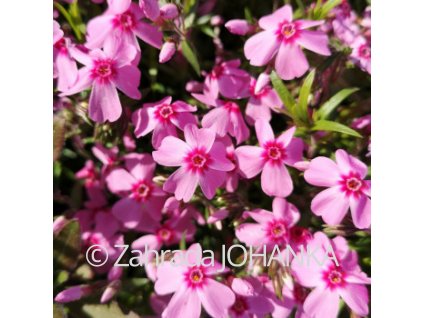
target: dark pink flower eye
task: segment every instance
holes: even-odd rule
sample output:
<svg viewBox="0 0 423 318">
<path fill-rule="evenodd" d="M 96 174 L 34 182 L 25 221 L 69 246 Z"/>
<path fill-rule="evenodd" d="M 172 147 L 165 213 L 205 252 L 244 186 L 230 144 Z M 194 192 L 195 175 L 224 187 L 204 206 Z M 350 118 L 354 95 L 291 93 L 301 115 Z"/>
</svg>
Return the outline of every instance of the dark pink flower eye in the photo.
<svg viewBox="0 0 423 318">
<path fill-rule="evenodd" d="M 149 184 L 144 181 L 141 181 L 134 185 L 133 186 L 132 193 L 132 197 L 139 201 L 145 202 L 146 201 L 150 198 L 152 188 Z"/>
<path fill-rule="evenodd" d="M 281 163 L 284 158 L 285 160 L 286 154 L 286 152 L 284 146 L 280 143 L 276 141 L 271 141 L 273 142 L 269 142 L 264 145 L 264 150 L 263 157 L 268 161 L 275 163 Z"/>
<path fill-rule="evenodd" d="M 114 76 L 115 72 L 114 68 L 113 61 L 109 60 L 99 60 L 94 62 L 94 67 L 91 72 L 92 76 L 95 78 L 102 80 L 108 80 L 112 77 Z"/>
<path fill-rule="evenodd" d="M 185 161 L 188 165 L 189 169 L 193 171 L 200 172 L 200 173 L 207 169 L 210 161 L 210 156 L 202 149 L 198 148 L 192 151 L 186 156 Z"/>
<path fill-rule="evenodd" d="M 346 185 L 348 189 L 352 191 L 356 191 L 360 190 L 360 189 L 362 185 L 362 181 L 358 179 L 353 177 L 354 178 L 351 178 L 346 181 Z"/>
<path fill-rule="evenodd" d="M 288 38 L 294 35 L 296 31 L 296 28 L 294 24 L 292 23 L 286 23 L 288 24 L 283 24 L 281 28 L 281 33 L 282 33 L 284 37 Z"/>
<path fill-rule="evenodd" d="M 129 12 L 126 12 L 122 14 L 116 16 L 114 20 L 113 20 L 115 27 L 119 27 L 124 30 L 128 31 L 132 30 L 135 26 L 136 22 L 136 20 L 133 15 L 133 14 Z"/>
<path fill-rule="evenodd" d="M 245 297 L 240 296 L 236 296 L 236 298 L 235 302 L 231 308 L 231 310 L 240 316 L 244 314 L 249 308 L 248 304 L 245 298 Z"/>
<path fill-rule="evenodd" d="M 196 266 L 189 268 L 187 272 L 185 274 L 185 280 L 189 287 L 194 288 L 199 288 L 203 286 L 204 285 L 206 276 L 202 267 Z"/>
</svg>

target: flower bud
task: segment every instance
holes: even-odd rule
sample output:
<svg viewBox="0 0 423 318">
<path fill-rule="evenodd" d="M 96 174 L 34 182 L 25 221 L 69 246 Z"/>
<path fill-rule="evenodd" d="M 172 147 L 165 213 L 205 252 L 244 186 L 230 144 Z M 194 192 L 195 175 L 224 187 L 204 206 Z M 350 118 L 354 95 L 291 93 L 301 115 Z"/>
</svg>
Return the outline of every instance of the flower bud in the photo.
<svg viewBox="0 0 423 318">
<path fill-rule="evenodd" d="M 203 84 L 199 82 L 195 81 L 190 81 L 186 84 L 185 88 L 188 92 L 193 93 L 199 93 L 203 91 Z"/>
<path fill-rule="evenodd" d="M 119 289 L 121 285 L 120 281 L 118 280 L 111 282 L 106 288 L 101 297 L 100 302 L 102 303 L 106 303 L 110 301 L 112 299 Z"/>
<path fill-rule="evenodd" d="M 61 303 L 65 303 L 74 301 L 78 300 L 83 297 L 89 295 L 92 291 L 91 287 L 87 285 L 81 285 L 72 287 L 69 288 L 64 290 L 55 296 L 55 301 Z"/>
<path fill-rule="evenodd" d="M 176 50 L 176 48 L 175 43 L 171 42 L 165 42 L 163 45 L 159 55 L 159 61 L 160 63 L 164 63 L 170 60 L 174 54 Z"/>
<path fill-rule="evenodd" d="M 238 35 L 245 35 L 251 30 L 251 26 L 250 25 L 246 20 L 238 19 L 232 19 L 234 20 L 229 20 L 225 25 L 225 26 L 228 30 L 230 33 Z"/>
<path fill-rule="evenodd" d="M 179 16 L 179 12 L 177 7 L 176 6 L 176 5 L 169 3 L 171 4 L 166 4 L 161 7 L 160 10 L 160 14 L 163 19 L 173 20 Z"/>
<path fill-rule="evenodd" d="M 218 15 L 216 15 L 211 18 L 210 22 L 212 26 L 218 26 L 222 24 L 223 24 L 224 21 L 222 17 Z"/>
</svg>

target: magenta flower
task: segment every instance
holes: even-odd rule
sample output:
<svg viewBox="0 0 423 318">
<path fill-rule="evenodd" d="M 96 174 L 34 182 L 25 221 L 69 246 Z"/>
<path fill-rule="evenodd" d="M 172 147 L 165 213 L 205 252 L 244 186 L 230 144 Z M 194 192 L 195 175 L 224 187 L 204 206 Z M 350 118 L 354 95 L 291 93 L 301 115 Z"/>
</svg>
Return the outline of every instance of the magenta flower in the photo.
<svg viewBox="0 0 423 318">
<path fill-rule="evenodd" d="M 275 90 L 269 85 L 269 77 L 266 73 L 261 73 L 257 80 L 251 77 L 250 88 L 250 97 L 247 104 L 245 113 L 248 123 L 253 123 L 258 120 L 262 119 L 270 122 L 272 116 L 271 114 L 271 110 L 277 111 L 282 108 L 283 104 Z"/>
<path fill-rule="evenodd" d="M 244 212 L 244 217 L 250 217 L 258 223 L 244 223 L 237 227 L 235 234 L 239 240 L 249 246 L 257 247 L 261 247 L 265 245 L 268 250 L 273 248 L 276 245 L 285 247 L 284 246 L 290 242 L 290 230 L 298 221 L 300 217 L 298 209 L 292 204 L 281 198 L 274 198 L 272 206 L 273 212 L 261 209 L 257 209 L 252 211 L 248 211 Z"/>
<path fill-rule="evenodd" d="M 301 20 L 293 21 L 292 6 L 286 5 L 273 13 L 263 17 L 259 21 L 259 26 L 265 30 L 248 39 L 244 47 L 244 52 L 247 59 L 250 60 L 251 65 L 258 66 L 265 66 L 276 54 L 275 66 L 277 74 L 284 80 L 290 80 L 297 77 L 301 77 L 309 68 L 308 62 L 301 48 L 302 47 L 322 55 L 330 55 L 330 51 L 328 47 L 328 37 L 323 31 L 309 31 L 308 28 L 314 27 L 323 24 L 324 21 Z"/>
<path fill-rule="evenodd" d="M 173 136 L 177 137 L 177 132 L 176 127 L 182 130 L 188 124 L 196 124 L 197 121 L 194 115 L 190 113 L 197 111 L 197 108 L 181 101 L 176 101 L 172 104 L 172 97 L 169 96 L 157 102 L 153 103 L 147 103 L 140 109 L 134 112 L 132 116 L 132 121 L 135 127 L 134 133 L 137 138 L 144 136 L 153 131 L 152 140 L 153 147 L 157 149 L 160 145 L 163 139 L 167 136 Z"/>
<path fill-rule="evenodd" d="M 132 99 L 141 99 L 141 94 L 138 89 L 140 81 L 141 73 L 137 67 L 132 65 L 131 62 L 136 55 L 136 51 L 130 47 L 123 47 L 105 46 L 104 51 L 97 49 L 92 50 L 89 54 L 77 53 L 74 57 L 85 66 L 79 70 L 78 78 L 74 86 L 62 94 L 65 95 L 72 95 L 82 91 L 92 86 L 92 90 L 89 101 L 88 111 L 90 118 L 97 122 L 101 123 L 107 121 L 114 122 L 121 116 L 122 108 L 116 87 Z"/>
<path fill-rule="evenodd" d="M 201 122 L 203 127 L 208 128 L 212 128 L 216 133 L 219 137 L 223 137 L 228 134 L 236 138 L 237 144 L 242 142 L 249 138 L 250 134 L 249 130 L 245 122 L 240 109 L 238 105 L 234 102 L 230 101 L 217 100 L 215 101 L 209 101 L 208 104 L 216 107 L 205 114 Z"/>
<path fill-rule="evenodd" d="M 54 78 L 57 78 L 57 89 L 63 92 L 70 88 L 77 81 L 78 71 L 76 61 L 72 57 L 69 49 L 72 45 L 70 39 L 64 37 L 64 33 L 60 28 L 60 26 L 57 22 L 53 20 L 53 62 L 54 60 L 53 68 Z"/>
<path fill-rule="evenodd" d="M 225 27 L 227 28 L 230 33 L 243 36 L 250 32 L 254 29 L 253 26 L 248 23 L 248 21 L 240 19 L 233 19 L 231 20 L 230 20 L 225 23 Z"/>
<path fill-rule="evenodd" d="M 87 41 L 86 46 L 91 49 L 100 48 L 106 45 L 111 45 L 108 43 L 122 42 L 124 46 L 131 45 L 140 51 L 139 45 L 136 39 L 138 37 L 145 42 L 159 49 L 162 43 L 162 33 L 154 26 L 140 20 L 145 17 L 140 7 L 128 0 L 109 0 L 109 9 L 102 15 L 94 18 L 87 24 Z"/>
<path fill-rule="evenodd" d="M 226 177 L 226 172 L 231 170 L 235 167 L 226 157 L 225 146 L 220 142 L 215 141 L 216 136 L 213 130 L 206 128 L 199 129 L 194 124 L 189 124 L 184 127 L 185 142 L 175 137 L 171 136 L 164 138 L 158 150 L 153 152 L 153 157 L 155 161 L 164 166 L 181 166 L 166 181 L 163 188 L 164 190 L 175 194 L 176 199 L 188 202 L 193 195 L 198 184 L 199 184 L 206 198 L 211 199 L 215 194 L 217 188 L 222 185 Z"/>
<path fill-rule="evenodd" d="M 122 222 L 125 227 L 132 229 L 136 227 L 143 222 L 151 222 L 150 219 L 156 220 L 160 220 L 161 216 L 161 212 L 165 199 L 165 194 L 152 180 L 156 164 L 150 154 L 139 154 L 133 153 L 125 156 L 125 168 L 115 168 L 106 177 L 107 186 L 111 192 L 122 196 L 122 199 L 115 203 L 112 209 L 113 215 Z"/>
<path fill-rule="evenodd" d="M 274 308 L 270 300 L 261 293 L 264 291 L 264 285 L 257 279 L 252 277 L 248 277 L 244 279 L 234 278 L 232 282 L 231 287 L 235 294 L 235 302 L 229 310 L 229 316 L 233 318 L 263 317 L 272 312 Z"/>
<path fill-rule="evenodd" d="M 175 53 L 176 51 L 176 47 L 174 42 L 168 41 L 169 42 L 165 42 L 162 47 L 159 56 L 159 63 L 165 63 L 171 59 Z"/>
<path fill-rule="evenodd" d="M 293 137 L 297 127 L 293 126 L 276 139 L 269 123 L 263 120 L 258 120 L 255 124 L 256 134 L 259 141 L 259 146 L 241 146 L 235 150 L 235 154 L 238 161 L 239 169 L 246 178 L 252 178 L 262 172 L 261 177 L 261 186 L 264 192 L 269 196 L 286 197 L 293 191 L 293 183 L 285 164 L 292 166 L 302 158 L 303 144 L 301 140 Z"/>
<path fill-rule="evenodd" d="M 237 99 L 246 97 L 249 95 L 248 88 L 249 88 L 250 76 L 246 71 L 239 69 L 241 63 L 239 59 L 217 63 L 210 73 L 206 77 L 204 85 L 204 90 L 207 95 L 211 95 L 214 99 L 218 99 L 219 93 L 226 98 Z"/>
<path fill-rule="evenodd" d="M 201 313 L 201 306 L 212 318 L 219 318 L 226 317 L 228 309 L 235 303 L 235 295 L 229 287 L 217 281 L 212 278 L 220 268 L 221 264 L 213 266 L 190 265 L 202 256 L 202 250 L 200 245 L 197 243 L 190 246 L 186 253 L 190 253 L 192 262 L 188 259 L 189 265 L 185 266 L 182 264 L 172 264 L 167 261 L 159 265 L 157 273 L 158 278 L 155 284 L 155 292 L 159 295 L 165 295 L 174 293 L 172 298 L 163 312 L 161 317 L 166 318 L 199 318 Z M 192 254 L 200 256 L 198 258 Z"/>
<path fill-rule="evenodd" d="M 369 298 L 368 291 L 364 284 L 370 284 L 370 280 L 364 272 L 362 272 L 358 264 L 358 256 L 356 252 L 349 249 L 347 241 L 342 237 L 336 237 L 331 241 L 321 232 L 314 233 L 314 239 L 309 243 L 309 247 L 314 253 L 316 259 L 322 262 L 325 258 L 324 255 L 331 244 L 335 254 L 339 266 L 331 259 L 327 258 L 322 265 L 318 264 L 315 260 L 311 260 L 308 264 L 301 264 L 296 258 L 292 263 L 292 271 L 298 282 L 303 286 L 309 288 L 314 288 L 304 301 L 303 308 L 307 315 L 311 317 L 318 317 L 333 318 L 337 317 L 339 306 L 340 296 L 356 315 L 364 317 L 368 315 L 368 306 Z"/>
<path fill-rule="evenodd" d="M 354 225 L 360 229 L 370 228 L 371 219 L 371 205 L 370 194 L 371 184 L 370 180 L 364 180 L 367 174 L 367 166 L 357 159 L 349 155 L 344 150 L 340 149 L 336 151 L 336 163 L 325 157 L 318 157 L 313 159 L 310 164 L 304 175 L 307 182 L 313 185 L 319 186 L 330 187 L 314 197 L 311 204 L 311 209 L 316 215 L 321 216 L 325 222 L 331 225 L 336 225 L 341 223 L 350 207 Z"/>
</svg>

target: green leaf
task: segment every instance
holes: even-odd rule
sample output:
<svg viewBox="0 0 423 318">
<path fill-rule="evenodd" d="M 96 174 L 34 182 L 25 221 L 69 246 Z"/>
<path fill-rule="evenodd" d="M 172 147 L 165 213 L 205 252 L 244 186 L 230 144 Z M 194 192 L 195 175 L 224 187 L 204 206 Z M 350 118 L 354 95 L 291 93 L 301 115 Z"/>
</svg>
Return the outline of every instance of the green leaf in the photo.
<svg viewBox="0 0 423 318">
<path fill-rule="evenodd" d="M 325 120 L 320 120 L 316 122 L 312 128 L 313 131 L 330 131 L 342 133 L 356 137 L 362 138 L 362 137 L 359 133 L 347 126 L 339 123 L 337 122 Z"/>
<path fill-rule="evenodd" d="M 182 250 L 186 250 L 186 231 L 184 231 L 182 235 L 181 239 L 179 243 L 179 249 Z"/>
<path fill-rule="evenodd" d="M 301 87 L 299 95 L 298 106 L 298 112 L 301 119 L 306 122 L 308 121 L 308 114 L 307 110 L 308 106 L 308 98 L 310 94 L 313 83 L 315 76 L 316 71 L 312 70 L 305 79 L 303 84 Z"/>
<path fill-rule="evenodd" d="M 181 44 L 182 52 L 183 54 L 187 60 L 191 65 L 199 77 L 200 75 L 200 66 L 197 57 L 192 49 L 186 40 L 184 40 Z"/>
<path fill-rule="evenodd" d="M 82 41 L 83 36 L 82 35 L 81 31 L 74 20 L 74 19 L 70 13 L 59 3 L 57 2 L 53 2 L 54 6 L 65 18 L 69 24 L 73 31 L 78 41 Z"/>
<path fill-rule="evenodd" d="M 329 116 L 335 109 L 339 104 L 349 96 L 359 90 L 358 88 L 348 88 L 342 90 L 338 92 L 323 104 L 316 113 L 319 119 L 325 119 L 329 117 Z"/>
<path fill-rule="evenodd" d="M 253 17 L 249 8 L 248 7 L 244 7 L 244 11 L 245 19 L 246 19 L 248 23 L 253 23 L 254 21 Z"/>
<path fill-rule="evenodd" d="M 284 104 L 285 108 L 287 109 L 290 114 L 292 114 L 292 111 L 295 105 L 295 101 L 293 97 L 287 88 L 279 77 L 274 70 L 272 72 L 270 76 L 270 77 L 274 88 L 278 94 L 280 98 Z"/>
<path fill-rule="evenodd" d="M 201 31 L 212 38 L 216 37 L 215 36 L 215 34 L 212 28 L 208 26 L 203 26 L 202 28 L 201 26 Z"/>
<path fill-rule="evenodd" d="M 326 18 L 330 11 L 337 6 L 342 3 L 342 0 L 330 0 L 326 2 L 325 3 L 320 10 L 318 19 L 322 19 Z"/>
<path fill-rule="evenodd" d="M 90 317 L 113 318 L 137 318 L 141 317 L 137 314 L 131 311 L 127 314 L 124 313 L 117 303 L 115 301 L 111 303 L 106 305 L 92 304 L 87 304 L 82 307 L 83 312 L 90 316 Z"/>
<path fill-rule="evenodd" d="M 68 270 L 72 270 L 76 267 L 81 247 L 80 229 L 79 224 L 76 220 L 72 220 L 67 224 L 66 224 L 60 232 L 54 237 L 53 242 L 53 256 L 55 264 L 55 268 L 62 268 Z"/>
</svg>

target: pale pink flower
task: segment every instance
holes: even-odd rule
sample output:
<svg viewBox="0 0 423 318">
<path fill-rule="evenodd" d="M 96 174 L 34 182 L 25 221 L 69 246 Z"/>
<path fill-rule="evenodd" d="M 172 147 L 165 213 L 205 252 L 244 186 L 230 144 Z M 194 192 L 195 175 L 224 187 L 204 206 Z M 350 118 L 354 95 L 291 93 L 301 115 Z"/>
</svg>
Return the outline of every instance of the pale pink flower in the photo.
<svg viewBox="0 0 423 318">
<path fill-rule="evenodd" d="M 234 137 L 238 144 L 249 138 L 250 132 L 245 122 L 239 106 L 235 102 L 219 100 L 205 100 L 203 97 L 200 101 L 204 102 L 208 105 L 216 108 L 208 111 L 208 113 L 204 115 L 201 122 L 203 127 L 213 129 L 219 137 L 223 137 L 228 134 Z M 194 97 L 199 97 L 204 95 L 193 94 Z"/>
<path fill-rule="evenodd" d="M 290 230 L 298 221 L 300 217 L 300 213 L 296 207 L 282 198 L 274 198 L 272 206 L 273 212 L 261 209 L 257 209 L 252 211 L 245 211 L 243 215 L 244 218 L 250 217 L 258 223 L 243 223 L 237 227 L 235 233 L 237 238 L 242 242 L 249 246 L 258 247 L 262 248 L 265 244 L 267 250 L 273 249 L 275 245 L 285 247 L 290 241 Z"/>
<path fill-rule="evenodd" d="M 264 119 L 262 120 L 270 121 L 272 116 L 271 114 L 271 110 L 276 111 L 280 110 L 283 106 L 283 104 L 275 90 L 269 85 L 269 77 L 266 73 L 261 73 L 257 80 L 251 77 L 250 87 L 249 85 L 250 93 L 250 97 L 247 104 L 245 113 L 248 123 L 253 123 L 257 120 Z"/>
<path fill-rule="evenodd" d="M 153 152 L 153 157 L 155 161 L 164 166 L 181 166 L 166 181 L 163 188 L 166 191 L 173 193 L 178 200 L 182 199 L 187 203 L 193 195 L 198 184 L 199 184 L 206 198 L 211 199 L 215 194 L 217 188 L 225 182 L 226 172 L 231 170 L 235 167 L 226 157 L 225 147 L 221 142 L 215 141 L 216 136 L 213 130 L 206 128 L 198 129 L 194 124 L 189 124 L 184 127 L 185 142 L 175 137 L 171 136 L 164 138 L 158 150 Z"/>
<path fill-rule="evenodd" d="M 134 112 L 132 116 L 132 121 L 135 127 L 134 133 L 137 138 L 144 136 L 153 131 L 152 140 L 152 144 L 155 149 L 159 147 L 163 139 L 168 136 L 173 136 L 177 137 L 177 128 L 183 130 L 187 124 L 196 124 L 197 121 L 194 115 L 190 113 L 197 111 L 197 108 L 182 101 L 176 101 L 172 104 L 172 97 L 168 96 L 157 102 L 144 104 L 142 108 Z"/>
<path fill-rule="evenodd" d="M 167 261 L 159 265 L 157 272 L 158 278 L 155 284 L 155 292 L 159 295 L 165 295 L 174 293 L 171 299 L 162 314 L 162 318 L 199 318 L 201 313 L 201 306 L 212 318 L 222 318 L 227 316 L 227 311 L 235 303 L 235 295 L 229 287 L 213 279 L 222 265 L 215 261 L 215 265 L 201 266 L 198 261 L 202 256 L 202 251 L 201 247 L 198 243 L 192 245 L 184 254 L 189 253 L 189 257 L 186 256 L 181 258 L 187 258 L 187 265 L 181 264 L 173 264 Z"/>
<path fill-rule="evenodd" d="M 315 196 L 311 204 L 311 209 L 316 215 L 321 216 L 326 223 L 332 225 L 340 224 L 350 207 L 352 218 L 355 226 L 360 229 L 370 228 L 371 219 L 371 202 L 370 197 L 371 184 L 370 180 L 364 180 L 367 174 L 367 167 L 364 163 L 350 155 L 345 151 L 340 149 L 335 152 L 336 158 L 336 163 L 327 157 L 318 157 L 313 159 L 310 163 L 309 167 L 305 172 L 304 176 L 307 182 L 313 185 L 325 187 L 330 187 Z"/>
<path fill-rule="evenodd" d="M 255 124 L 256 134 L 259 142 L 259 146 L 243 146 L 239 147 L 234 151 L 238 162 L 239 169 L 246 178 L 253 178 L 261 172 L 261 186 L 264 192 L 269 196 L 286 197 L 293 191 L 293 183 L 285 164 L 292 166 L 302 158 L 303 144 L 301 139 L 293 137 L 296 129 L 295 125 L 276 138 L 269 123 L 263 120 L 258 120 Z"/>
<path fill-rule="evenodd" d="M 314 288 L 307 297 L 304 302 L 303 307 L 304 311 L 311 317 L 318 317 L 333 318 L 337 317 L 341 297 L 356 315 L 363 316 L 368 316 L 368 306 L 369 298 L 368 291 L 364 284 L 370 284 L 370 280 L 364 272 L 362 272 L 358 263 L 358 256 L 356 252 L 349 249 L 347 241 L 342 237 L 337 237 L 330 241 L 326 235 L 321 232 L 316 232 L 308 247 L 312 250 L 315 258 L 311 260 L 308 264 L 301 264 L 301 258 L 293 260 L 291 267 L 293 274 L 298 282 L 303 286 L 309 288 Z M 330 244 L 332 247 L 339 266 L 331 259 L 325 256 L 330 251 Z M 319 265 L 318 261 L 324 263 Z"/>
<path fill-rule="evenodd" d="M 108 0 L 109 8 L 104 14 L 96 17 L 89 21 L 87 27 L 87 41 L 86 46 L 91 49 L 100 48 L 106 45 L 111 45 L 108 42 L 134 46 L 139 52 L 140 48 L 136 38 L 138 37 L 145 42 L 156 48 L 160 48 L 162 41 L 162 34 L 157 27 L 143 21 L 144 15 L 140 7 L 128 0 Z"/>
<path fill-rule="evenodd" d="M 160 9 L 160 17 L 163 19 L 169 20 L 173 20 L 177 18 L 179 15 L 179 11 L 176 5 L 172 3 L 170 3 L 163 5 Z"/>
<path fill-rule="evenodd" d="M 141 73 L 137 67 L 130 64 L 136 54 L 136 50 L 128 46 L 123 47 L 105 46 L 104 51 L 96 48 L 87 54 L 75 51 L 74 56 L 77 60 L 85 66 L 79 70 L 78 78 L 73 87 L 65 91 L 63 95 L 72 95 L 87 89 L 92 85 L 92 89 L 89 101 L 88 113 L 91 119 L 97 122 L 114 121 L 118 120 L 122 112 L 122 107 L 118 95 L 117 88 L 130 97 L 134 99 L 141 99 L 141 94 L 138 89 L 140 81 Z"/>
<path fill-rule="evenodd" d="M 241 63 L 239 59 L 217 63 L 206 77 L 204 84 L 204 88 L 205 94 L 211 95 L 214 99 L 218 99 L 219 93 L 226 98 L 237 99 L 246 97 L 249 95 L 248 88 L 249 88 L 250 76 L 246 71 L 240 69 L 239 67 Z"/>
<path fill-rule="evenodd" d="M 351 44 L 352 51 L 351 56 L 352 61 L 358 65 L 361 69 L 371 74 L 371 51 L 370 42 L 365 39 L 364 37 L 360 36 L 355 39 Z"/>
<path fill-rule="evenodd" d="M 138 154 L 134 153 L 125 156 L 125 168 L 115 168 L 107 175 L 106 180 L 108 187 L 111 192 L 122 196 L 122 199 L 115 203 L 112 209 L 113 215 L 122 222 L 126 228 L 133 229 L 143 222 L 149 222 L 151 219 L 156 220 L 160 220 L 161 216 L 161 212 L 165 199 L 166 194 L 152 180 L 156 164 L 150 154 Z"/>
<path fill-rule="evenodd" d="M 53 21 L 53 77 L 57 79 L 57 89 L 62 92 L 67 90 L 76 82 L 78 75 L 78 71 L 76 62 L 71 55 L 69 48 L 73 46 L 70 39 L 64 37 L 64 32 L 60 29 L 60 25 L 54 20 Z"/>
<path fill-rule="evenodd" d="M 328 37 L 324 32 L 306 30 L 309 28 L 321 25 L 324 21 L 299 20 L 293 21 L 292 6 L 286 5 L 273 13 L 263 17 L 259 21 L 259 26 L 265 30 L 248 39 L 244 47 L 244 52 L 247 59 L 250 60 L 251 65 L 258 66 L 263 66 L 269 63 L 272 58 L 276 55 L 275 65 L 276 71 L 282 79 L 287 80 L 302 76 L 309 68 L 308 62 L 301 48 L 302 47 L 322 55 L 330 55 L 330 51 L 328 47 Z"/>
</svg>

